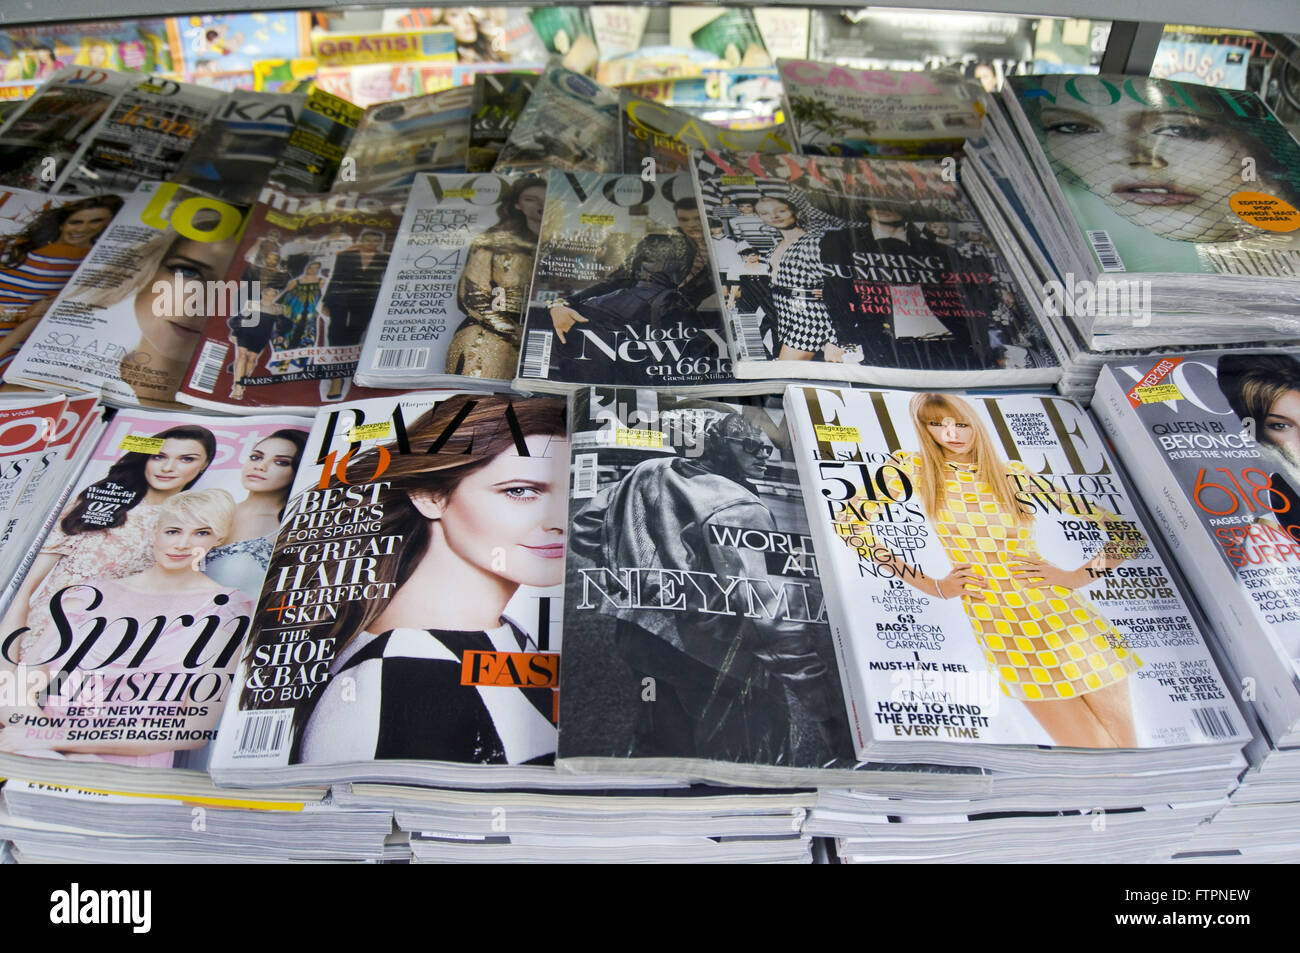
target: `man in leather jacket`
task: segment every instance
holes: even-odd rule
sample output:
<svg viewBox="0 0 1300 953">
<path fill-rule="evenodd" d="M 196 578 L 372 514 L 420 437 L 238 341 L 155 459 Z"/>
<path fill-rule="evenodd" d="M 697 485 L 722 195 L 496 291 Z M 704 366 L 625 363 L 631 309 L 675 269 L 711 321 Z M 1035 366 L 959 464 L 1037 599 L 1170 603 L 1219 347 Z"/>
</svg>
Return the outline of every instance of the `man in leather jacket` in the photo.
<svg viewBox="0 0 1300 953">
<path fill-rule="evenodd" d="M 659 457 L 638 464 L 623 479 L 604 488 L 573 520 L 571 552 L 605 569 L 641 568 L 635 607 L 604 602 L 599 610 L 618 619 L 614 639 L 617 650 L 636 678 L 626 689 L 640 694 L 646 677 L 654 679 L 654 700 L 639 705 L 634 756 L 696 757 L 788 765 L 791 755 L 791 718 L 786 689 L 819 727 L 827 762 L 838 756 L 852 757 L 841 728 L 845 717 L 831 673 L 816 652 L 801 600 L 782 601 L 782 586 L 791 580 L 769 574 L 764 553 L 734 545 L 735 529 L 775 533 L 778 528 L 750 482 L 762 478 L 772 448 L 762 431 L 737 413 L 714 419 L 705 431 L 699 458 Z"/>
</svg>

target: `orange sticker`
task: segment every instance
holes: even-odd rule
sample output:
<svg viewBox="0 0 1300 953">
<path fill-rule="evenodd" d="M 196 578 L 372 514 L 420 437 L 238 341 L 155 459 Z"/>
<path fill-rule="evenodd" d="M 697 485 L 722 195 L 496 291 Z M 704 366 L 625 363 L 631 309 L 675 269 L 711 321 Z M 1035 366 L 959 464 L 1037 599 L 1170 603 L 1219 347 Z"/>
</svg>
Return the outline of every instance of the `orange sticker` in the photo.
<svg viewBox="0 0 1300 953">
<path fill-rule="evenodd" d="M 1230 207 L 1240 217 L 1251 224 L 1266 230 L 1276 232 L 1289 232 L 1300 229 L 1300 211 L 1283 199 L 1266 193 L 1243 191 L 1232 195 L 1230 199 Z"/>
</svg>

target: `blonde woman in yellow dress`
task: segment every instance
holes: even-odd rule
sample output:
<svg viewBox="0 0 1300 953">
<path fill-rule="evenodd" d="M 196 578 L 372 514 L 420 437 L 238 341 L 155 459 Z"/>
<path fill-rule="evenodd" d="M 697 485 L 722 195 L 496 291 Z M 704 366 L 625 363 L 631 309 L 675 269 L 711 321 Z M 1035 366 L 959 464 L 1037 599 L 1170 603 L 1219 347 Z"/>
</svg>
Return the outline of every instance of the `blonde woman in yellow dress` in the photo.
<svg viewBox="0 0 1300 953">
<path fill-rule="evenodd" d="M 1028 481 L 1036 476 L 1020 462 L 1004 460 L 989 433 L 966 401 L 951 394 L 924 393 L 913 396 L 909 408 L 920 450 L 895 454 L 895 461 L 908 480 L 953 568 L 942 578 L 923 575 L 879 542 L 871 542 L 871 558 L 898 571 L 898 576 L 928 596 L 942 600 L 959 599 L 985 657 L 1004 694 L 1021 701 L 1056 745 L 1084 748 L 1133 748 L 1137 742 L 1127 678 L 1143 663 L 1126 648 L 1122 636 L 1081 593 L 1101 572 L 1121 564 L 1134 545 L 1107 543 L 1095 557 L 1077 568 L 1065 569 L 1043 559 L 1037 548 L 1033 510 L 1016 499 L 1029 493 L 1070 509 L 1068 495 L 1043 490 Z M 1106 527 L 1117 516 L 1096 509 L 1076 514 Z M 869 516 L 879 509 L 870 499 L 854 507 Z M 907 490 L 897 476 L 890 491 L 899 500 Z"/>
</svg>

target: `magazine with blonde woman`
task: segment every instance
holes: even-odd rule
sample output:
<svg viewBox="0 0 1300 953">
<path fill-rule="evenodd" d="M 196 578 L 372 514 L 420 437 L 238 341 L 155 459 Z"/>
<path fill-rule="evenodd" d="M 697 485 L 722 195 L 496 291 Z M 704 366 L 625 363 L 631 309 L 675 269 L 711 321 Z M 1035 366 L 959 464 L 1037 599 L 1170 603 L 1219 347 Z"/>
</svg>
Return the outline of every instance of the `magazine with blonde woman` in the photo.
<svg viewBox="0 0 1300 953">
<path fill-rule="evenodd" d="M 930 745 L 1031 745 L 1112 751 L 1224 742 L 1243 728 L 1169 571 L 1153 546 L 1104 443 L 1080 406 L 1062 398 L 1023 394 L 979 399 L 939 393 L 865 392 L 791 386 L 787 396 L 819 562 L 828 582 L 832 623 L 843 629 L 858 720 L 860 756 L 887 757 L 894 742 L 922 741 Z"/>
</svg>

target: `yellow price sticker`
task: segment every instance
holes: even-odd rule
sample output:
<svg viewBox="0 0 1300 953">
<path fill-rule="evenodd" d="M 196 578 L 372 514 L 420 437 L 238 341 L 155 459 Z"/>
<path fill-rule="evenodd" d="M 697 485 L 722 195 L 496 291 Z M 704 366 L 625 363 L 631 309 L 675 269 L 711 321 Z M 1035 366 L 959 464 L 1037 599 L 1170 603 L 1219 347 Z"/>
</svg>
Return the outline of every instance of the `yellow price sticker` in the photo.
<svg viewBox="0 0 1300 953">
<path fill-rule="evenodd" d="M 142 453 L 152 455 L 157 453 L 161 450 L 164 443 L 164 438 L 160 438 L 137 435 L 126 435 L 119 446 L 120 451 Z"/>
<path fill-rule="evenodd" d="M 392 432 L 392 421 L 381 421 L 372 423 L 353 426 L 348 432 L 348 442 L 357 443 L 367 440 L 387 438 Z"/>
<path fill-rule="evenodd" d="M 860 430 L 855 427 L 836 426 L 821 424 L 814 427 L 815 433 L 818 441 L 827 442 L 860 442 Z"/>
<path fill-rule="evenodd" d="M 580 214 L 580 223 L 584 225 L 613 226 L 615 223 L 615 216 L 608 214 Z"/>
<path fill-rule="evenodd" d="M 1183 399 L 1183 396 L 1175 384 L 1160 384 L 1151 386 L 1135 388 L 1135 393 L 1140 403 L 1154 403 L 1171 401 Z"/>
<path fill-rule="evenodd" d="M 473 188 L 462 188 L 458 189 L 448 189 L 443 192 L 443 198 L 456 199 L 472 200 L 476 195 L 477 190 Z"/>
<path fill-rule="evenodd" d="M 615 443 L 619 446 L 659 449 L 663 449 L 664 437 L 663 432 L 651 430 L 635 429 L 620 429 L 616 431 Z"/>
<path fill-rule="evenodd" d="M 750 175 L 725 175 L 720 177 L 720 184 L 724 186 L 754 186 L 756 181 L 754 176 Z"/>
</svg>

